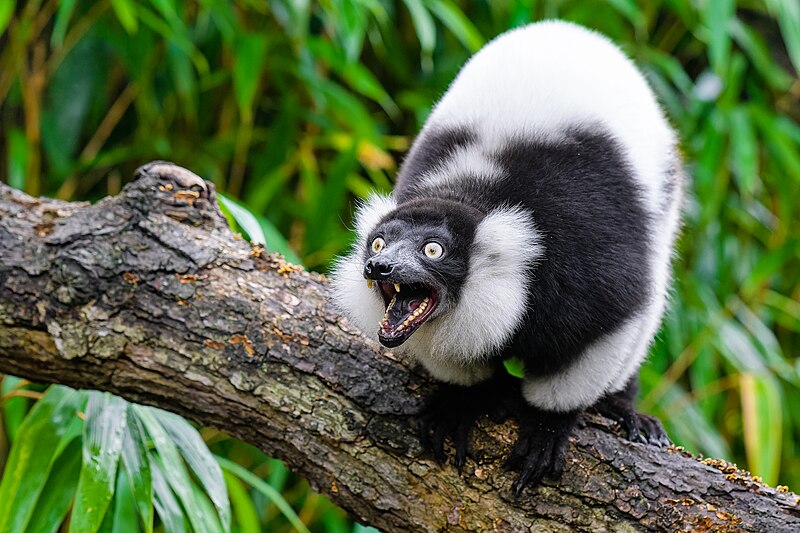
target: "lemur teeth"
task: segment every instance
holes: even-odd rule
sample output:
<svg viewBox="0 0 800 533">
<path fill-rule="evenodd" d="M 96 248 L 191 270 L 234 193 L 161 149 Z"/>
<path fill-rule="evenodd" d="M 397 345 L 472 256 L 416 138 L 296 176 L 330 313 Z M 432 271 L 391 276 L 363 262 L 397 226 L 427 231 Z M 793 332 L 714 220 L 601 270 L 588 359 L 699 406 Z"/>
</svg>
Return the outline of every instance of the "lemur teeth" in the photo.
<svg viewBox="0 0 800 533">
<path fill-rule="evenodd" d="M 396 293 L 400 293 L 401 289 L 401 288 L 399 283 L 395 283 L 394 286 Z"/>
<path fill-rule="evenodd" d="M 373 287 L 373 280 L 369 279 L 368 278 L 367 283 L 368 289 L 372 289 Z"/>
</svg>

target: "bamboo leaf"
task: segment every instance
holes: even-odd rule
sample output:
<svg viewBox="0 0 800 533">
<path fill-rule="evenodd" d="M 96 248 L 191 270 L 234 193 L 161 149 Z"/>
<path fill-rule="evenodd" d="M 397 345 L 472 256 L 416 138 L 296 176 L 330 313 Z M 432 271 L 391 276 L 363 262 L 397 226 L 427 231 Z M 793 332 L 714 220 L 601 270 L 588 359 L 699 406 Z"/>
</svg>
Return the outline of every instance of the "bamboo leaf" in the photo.
<svg viewBox="0 0 800 533">
<path fill-rule="evenodd" d="M 253 110 L 253 105 L 260 80 L 260 75 L 262 71 L 262 65 L 266 56 L 266 37 L 259 33 L 243 33 L 237 37 L 235 61 L 233 71 L 233 86 L 240 115 L 245 123 L 252 122 Z"/>
<path fill-rule="evenodd" d="M 122 452 L 123 464 L 127 473 L 126 478 L 130 483 L 130 490 L 137 509 L 139 518 L 143 526 L 145 533 L 152 533 L 154 516 L 153 507 L 153 483 L 147 447 L 145 443 L 144 430 L 133 409 L 133 404 L 128 404 L 126 411 L 128 423 L 126 424 Z"/>
<path fill-rule="evenodd" d="M 224 477 L 230 498 L 234 515 L 238 529 L 242 533 L 260 533 L 261 531 L 259 516 L 249 495 L 238 478 L 227 472 L 223 472 Z"/>
<path fill-rule="evenodd" d="M 112 525 L 111 529 L 112 533 L 137 533 L 140 531 L 137 513 L 137 507 L 131 487 L 131 482 L 125 469 L 123 468 L 118 470 L 117 482 L 114 494 L 114 502 L 112 515 Z"/>
<path fill-rule="evenodd" d="M 185 518 L 179 502 L 174 493 L 170 487 L 162 468 L 160 460 L 157 456 L 151 455 L 148 461 L 151 467 L 154 495 L 154 503 L 155 509 L 164 525 L 166 531 L 172 533 L 182 533 L 186 531 L 185 524 Z"/>
<path fill-rule="evenodd" d="M 8 26 L 10 21 L 14 14 L 16 6 L 16 0 L 7 0 L 0 3 L 0 36 L 2 36 Z"/>
<path fill-rule="evenodd" d="M 186 420 L 179 416 L 162 410 L 154 410 L 154 415 L 178 447 L 183 457 L 199 480 L 202 488 L 208 495 L 216 508 L 220 518 L 224 531 L 229 531 L 231 514 L 230 505 L 224 480 L 221 469 L 198 432 Z"/>
<path fill-rule="evenodd" d="M 129 35 L 137 34 L 138 28 L 138 22 L 135 4 L 130 0 L 111 0 L 111 5 L 119 22 Z"/>
<path fill-rule="evenodd" d="M 219 456 L 215 456 L 216 460 L 224 470 L 234 475 L 261 493 L 276 505 L 284 516 L 292 525 L 296 530 L 302 533 L 309 533 L 308 529 L 291 507 L 276 489 L 236 463 Z"/>
<path fill-rule="evenodd" d="M 73 498 L 76 491 L 81 468 L 82 452 L 82 441 L 74 438 L 58 457 L 52 468 L 52 474 L 49 478 L 38 500 L 27 529 L 39 533 L 55 533 L 64 520 L 72 504 Z"/>
<path fill-rule="evenodd" d="M 431 15 L 420 0 L 403 0 L 411 16 L 421 47 L 423 70 L 430 71 L 433 66 L 431 56 L 436 43 L 436 30 L 434 21 Z"/>
<path fill-rule="evenodd" d="M 127 401 L 107 393 L 92 392 L 89 392 L 83 438 L 83 459 L 74 507 L 71 518 L 69 531 L 91 533 L 99 530 L 113 497 L 117 478 L 117 468 L 123 444 L 124 431 L 127 421 L 126 413 Z"/>
<path fill-rule="evenodd" d="M 749 470 L 763 479 L 766 484 L 774 485 L 777 480 L 781 457 L 781 446 L 783 439 L 782 406 L 780 385 L 773 377 L 766 374 L 757 374 L 745 373 L 740 376 L 745 449 L 747 455 Z"/>
<path fill-rule="evenodd" d="M 0 531 L 24 531 L 51 471 L 61 439 L 70 429 L 70 422 L 75 418 L 84 401 L 84 396 L 75 390 L 61 386 L 51 386 L 44 395 L 34 406 L 20 427 L 8 458 L 0 484 Z"/>
<path fill-rule="evenodd" d="M 187 471 L 176 446 L 157 418 L 156 409 L 137 405 L 133 407 L 137 416 L 152 439 L 156 450 L 158 454 L 159 468 L 169 486 L 177 496 L 194 531 L 198 533 L 221 531 L 221 526 L 218 518 L 207 510 L 192 488 L 193 482 Z M 154 473 L 154 486 L 157 481 Z"/>
<path fill-rule="evenodd" d="M 478 29 L 475 26 L 453 2 L 449 0 L 426 0 L 431 11 L 462 43 L 469 51 L 475 53 L 485 44 L 485 40 Z"/>
</svg>

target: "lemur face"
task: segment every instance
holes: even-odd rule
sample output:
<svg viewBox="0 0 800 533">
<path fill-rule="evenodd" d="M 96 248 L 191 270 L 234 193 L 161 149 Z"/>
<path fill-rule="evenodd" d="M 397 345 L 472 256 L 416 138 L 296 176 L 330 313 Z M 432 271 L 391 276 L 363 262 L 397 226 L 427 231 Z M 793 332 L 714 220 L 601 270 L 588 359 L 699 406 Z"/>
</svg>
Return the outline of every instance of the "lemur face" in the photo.
<svg viewBox="0 0 800 533">
<path fill-rule="evenodd" d="M 406 205 L 388 214 L 370 233 L 365 244 L 363 274 L 372 289 L 378 291 L 384 303 L 385 313 L 379 325 L 379 341 L 387 347 L 399 346 L 427 321 L 434 320 L 454 307 L 468 273 L 470 249 L 479 215 L 449 202 L 429 201 Z"/>
</svg>

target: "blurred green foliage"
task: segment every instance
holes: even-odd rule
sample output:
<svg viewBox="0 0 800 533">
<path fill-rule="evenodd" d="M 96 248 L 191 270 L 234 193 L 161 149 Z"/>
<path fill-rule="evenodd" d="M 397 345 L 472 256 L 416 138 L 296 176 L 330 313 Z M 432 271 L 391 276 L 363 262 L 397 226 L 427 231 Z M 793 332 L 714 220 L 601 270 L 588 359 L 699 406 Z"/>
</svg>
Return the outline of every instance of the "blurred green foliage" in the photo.
<svg viewBox="0 0 800 533">
<path fill-rule="evenodd" d="M 681 137 L 693 185 L 677 265 L 673 305 L 643 373 L 642 408 L 661 416 L 675 441 L 695 451 L 734 460 L 770 482 L 800 488 L 800 190 L 800 4 L 795 0 L 655 0 L 651 1 L 533 0 L 267 0 L 114 0 L 108 3 L 83 0 L 0 1 L 0 177 L 29 193 L 90 200 L 117 192 L 136 166 L 156 158 L 170 159 L 214 181 L 228 197 L 226 208 L 251 236 L 257 226 L 271 248 L 293 251 L 308 268 L 324 270 L 353 237 L 348 229 L 354 199 L 374 189 L 389 191 L 398 162 L 435 101 L 467 58 L 490 38 L 511 27 L 544 18 L 563 18 L 597 29 L 621 45 L 647 75 Z M 299 515 L 313 530 L 348 531 L 341 514 L 290 477 L 279 464 L 236 442 L 214 442 L 214 451 L 254 471 L 301 508 Z M 276 525 L 281 516 L 256 487 L 236 481 L 226 469 L 235 527 Z M 27 407 L 16 396 L 3 404 L 9 441 Z M 253 216 L 236 216 L 237 206 Z"/>
</svg>

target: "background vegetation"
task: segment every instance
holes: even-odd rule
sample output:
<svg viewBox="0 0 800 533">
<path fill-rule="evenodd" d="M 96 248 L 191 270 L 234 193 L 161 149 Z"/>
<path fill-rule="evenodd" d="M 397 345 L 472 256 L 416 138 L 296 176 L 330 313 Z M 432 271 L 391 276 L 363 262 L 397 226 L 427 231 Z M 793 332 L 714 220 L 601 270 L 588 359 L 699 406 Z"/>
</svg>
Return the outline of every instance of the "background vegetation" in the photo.
<svg viewBox="0 0 800 533">
<path fill-rule="evenodd" d="M 470 54 L 501 31 L 535 20 L 556 17 L 575 21 L 607 34 L 643 68 L 680 134 L 692 178 L 672 309 L 643 372 L 642 408 L 662 417 L 674 441 L 704 454 L 733 460 L 769 481 L 800 489 L 800 142 L 800 4 L 795 0 L 611 1 L 457 0 L 190 0 L 4 0 L 0 8 L 0 178 L 29 193 L 71 199 L 94 199 L 117 192 L 136 166 L 156 158 L 170 159 L 213 181 L 230 199 L 226 207 L 248 232 L 310 268 L 323 270 L 352 239 L 348 227 L 353 201 L 374 189 L 389 191 L 399 161 L 435 101 Z M 126 405 L 107 396 L 44 388 L 9 376 L 3 380 L 0 462 L 7 462 L 0 489 L 0 506 L 32 498 L 23 518 L 47 519 L 33 510 L 54 498 L 61 502 L 49 524 L 54 531 L 72 506 L 72 521 L 84 520 L 82 493 L 109 512 L 86 530 L 116 529 L 138 514 L 143 531 L 189 527 L 191 511 L 233 517 L 233 531 L 301 529 L 351 531 L 347 518 L 274 459 L 209 429 L 200 433 L 215 455 L 202 452 L 193 429 L 168 416 Z M 158 481 L 159 469 L 174 467 L 193 481 L 185 492 Z M 151 484 L 128 482 L 138 470 L 128 464 L 131 451 L 139 450 L 150 469 Z M 109 428 L 102 414 L 107 409 L 123 410 L 125 423 Z M 109 437 L 133 427 L 141 442 Z M 107 459 L 105 474 L 88 468 L 100 454 Z M 35 443 L 40 464 L 22 461 Z M 164 416 L 180 429 L 165 428 Z M 142 496 L 133 488 L 153 487 Z"/>
</svg>

